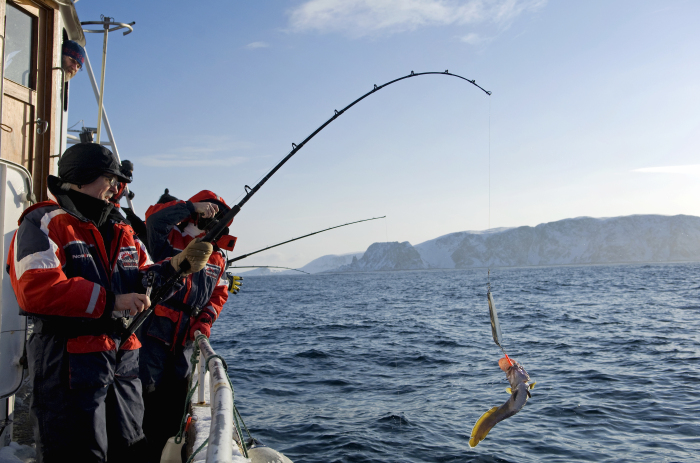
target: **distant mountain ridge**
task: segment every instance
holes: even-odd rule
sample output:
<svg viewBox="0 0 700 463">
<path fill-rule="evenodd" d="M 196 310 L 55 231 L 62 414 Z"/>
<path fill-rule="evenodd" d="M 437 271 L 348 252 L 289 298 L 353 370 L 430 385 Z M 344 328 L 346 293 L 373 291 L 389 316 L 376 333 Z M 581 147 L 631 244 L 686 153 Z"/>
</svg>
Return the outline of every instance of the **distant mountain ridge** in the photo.
<svg viewBox="0 0 700 463">
<path fill-rule="evenodd" d="M 355 259 L 362 256 L 364 252 L 358 252 L 356 253 L 352 253 L 340 255 L 325 255 L 314 260 L 299 269 L 311 273 L 318 273 L 336 269 L 337 268 L 350 263 Z"/>
<path fill-rule="evenodd" d="M 326 255 L 316 259 L 298 269 L 308 273 L 320 273 L 332 270 L 352 262 L 354 258 L 362 257 L 364 252 L 353 253 L 338 255 Z M 302 274 L 299 272 L 288 270 L 281 270 L 264 268 L 250 271 L 241 272 L 237 273 L 243 276 L 257 276 Z"/>
<path fill-rule="evenodd" d="M 382 242 L 378 243 L 373 243 L 365 252 L 360 259 L 354 258 L 350 264 L 344 265 L 332 271 L 339 272 L 376 271 L 407 270 L 419 269 L 426 268 L 425 264 L 417 250 L 408 242 L 399 243 L 397 242 Z"/>
<path fill-rule="evenodd" d="M 311 272 L 354 272 L 452 268 L 532 266 L 583 264 L 700 261 L 700 217 L 684 215 L 669 216 L 655 215 L 634 215 L 609 218 L 578 217 L 538 225 L 451 233 L 413 246 L 408 242 L 374 243 L 363 253 L 345 255 L 346 261 L 334 268 L 323 268 L 336 261 L 330 258 L 340 256 L 324 256 L 306 265 L 303 269 L 318 261 L 326 264 Z"/>
<path fill-rule="evenodd" d="M 476 234 L 464 232 L 446 235 L 415 246 L 428 268 L 460 268 L 498 266 L 524 266 L 640 262 L 700 261 L 700 217 L 683 215 L 671 216 L 649 215 L 634 215 L 611 218 L 598 218 L 582 217 L 541 224 L 534 227 L 524 226 L 491 233 Z"/>
</svg>

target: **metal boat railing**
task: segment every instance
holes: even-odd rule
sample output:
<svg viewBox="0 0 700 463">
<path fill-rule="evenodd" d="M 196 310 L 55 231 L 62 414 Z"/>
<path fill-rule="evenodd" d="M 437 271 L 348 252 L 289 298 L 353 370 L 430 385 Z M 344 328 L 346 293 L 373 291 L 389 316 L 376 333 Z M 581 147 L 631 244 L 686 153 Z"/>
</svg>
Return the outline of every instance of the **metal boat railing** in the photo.
<svg viewBox="0 0 700 463">
<path fill-rule="evenodd" d="M 234 426 L 233 421 L 234 411 L 233 392 L 231 388 L 224 363 L 211 346 L 207 337 L 196 330 L 195 334 L 201 357 L 199 372 L 199 402 L 204 402 L 204 377 L 208 369 L 210 376 L 211 425 L 207 448 L 206 463 L 232 463 Z"/>
</svg>

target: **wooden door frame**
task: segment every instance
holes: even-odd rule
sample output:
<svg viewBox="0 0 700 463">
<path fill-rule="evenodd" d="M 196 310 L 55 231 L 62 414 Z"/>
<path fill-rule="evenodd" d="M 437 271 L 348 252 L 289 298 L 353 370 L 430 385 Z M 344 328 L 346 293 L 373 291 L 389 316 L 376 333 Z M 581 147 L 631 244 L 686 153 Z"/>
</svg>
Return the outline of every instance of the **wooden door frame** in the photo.
<svg viewBox="0 0 700 463">
<path fill-rule="evenodd" d="M 31 171 L 34 185 L 33 189 L 38 201 L 47 200 L 47 176 L 54 173 L 54 152 L 57 148 L 56 138 L 61 136 L 57 113 L 62 110 L 55 97 L 61 86 L 61 73 L 52 69 L 61 66 L 61 53 L 62 35 L 60 31 L 60 22 L 59 5 L 51 0 L 13 0 L 14 5 L 38 17 L 36 40 L 36 72 L 35 76 L 36 100 L 34 106 L 33 122 L 38 118 L 49 122 L 48 130 L 42 135 L 36 135 L 36 123 L 32 124 L 31 130 L 34 130 L 31 157 Z M 4 36 L 7 0 L 0 0 L 0 16 L 2 20 L 3 42 Z M 4 86 L 4 93 L 9 95 L 23 90 L 23 86 L 16 84 L 18 88 Z M 23 101 L 31 98 L 32 90 L 28 89 L 30 98 L 17 98 Z M 0 69 L 0 79 L 4 79 L 4 69 Z M 30 11 L 35 9 L 38 13 Z"/>
</svg>

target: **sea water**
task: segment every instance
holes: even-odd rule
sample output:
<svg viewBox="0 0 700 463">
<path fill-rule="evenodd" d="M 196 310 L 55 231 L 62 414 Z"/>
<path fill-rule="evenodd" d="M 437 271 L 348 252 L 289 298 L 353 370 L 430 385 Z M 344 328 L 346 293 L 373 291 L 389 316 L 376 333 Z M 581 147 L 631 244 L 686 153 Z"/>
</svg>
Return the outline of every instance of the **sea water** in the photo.
<svg viewBox="0 0 700 463">
<path fill-rule="evenodd" d="M 492 340 L 486 294 L 487 270 L 442 270 L 259 277 L 246 278 L 241 293 L 231 296 L 212 332 L 213 347 L 228 361 L 237 406 L 253 435 L 298 463 L 361 462 L 700 462 L 700 263 L 678 264 L 582 266 L 492 269 L 490 280 L 508 355 L 521 362 L 537 385 L 520 413 L 498 424 L 475 449 L 468 446 L 472 426 L 486 410 L 507 400 L 505 375 L 496 364 L 502 354 Z"/>
</svg>

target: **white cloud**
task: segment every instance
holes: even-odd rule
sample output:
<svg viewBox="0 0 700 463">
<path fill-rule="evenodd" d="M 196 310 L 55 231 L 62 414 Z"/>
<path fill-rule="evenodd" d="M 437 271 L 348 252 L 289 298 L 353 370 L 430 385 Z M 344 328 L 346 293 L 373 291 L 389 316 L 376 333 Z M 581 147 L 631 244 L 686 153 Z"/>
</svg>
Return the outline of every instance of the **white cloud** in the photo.
<svg viewBox="0 0 700 463">
<path fill-rule="evenodd" d="M 416 29 L 420 27 L 485 23 L 494 23 L 505 28 L 519 15 L 525 11 L 537 9 L 545 4 L 547 0 L 309 0 L 290 11 L 290 29 L 299 32 L 313 31 L 322 32 L 342 32 L 355 37 L 381 33 L 393 33 Z"/>
<path fill-rule="evenodd" d="M 246 161 L 247 157 L 231 155 L 233 151 L 247 150 L 254 146 L 251 143 L 230 141 L 227 137 L 213 137 L 202 141 L 199 145 L 195 144 L 177 148 L 165 153 L 159 153 L 146 156 L 139 159 L 143 164 L 150 166 L 163 167 L 196 167 L 229 166 L 236 165 Z"/>
<path fill-rule="evenodd" d="M 465 36 L 461 37 L 460 41 L 467 43 L 471 45 L 477 45 L 484 42 L 489 41 L 489 39 L 483 38 L 477 34 L 475 33 L 470 33 Z"/>
<path fill-rule="evenodd" d="M 631 172 L 646 173 L 657 173 L 680 174 L 684 174 L 689 175 L 700 176 L 700 164 L 696 164 L 694 165 L 663 166 L 655 167 L 641 168 L 635 169 Z"/>
<path fill-rule="evenodd" d="M 261 41 L 258 42 L 253 42 L 246 45 L 245 48 L 250 49 L 266 48 L 270 45 L 265 42 L 259 42 Z"/>
</svg>

